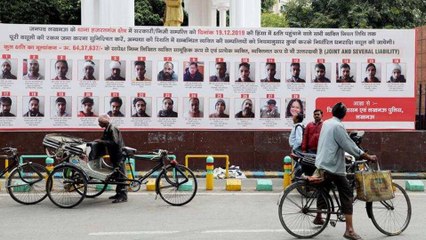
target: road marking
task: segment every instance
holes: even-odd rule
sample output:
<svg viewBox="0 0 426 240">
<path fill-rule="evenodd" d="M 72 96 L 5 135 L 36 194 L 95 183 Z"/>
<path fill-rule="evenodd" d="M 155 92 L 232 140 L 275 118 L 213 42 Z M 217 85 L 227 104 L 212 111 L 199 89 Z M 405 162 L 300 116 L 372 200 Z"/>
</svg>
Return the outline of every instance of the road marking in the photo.
<svg viewBox="0 0 426 240">
<path fill-rule="evenodd" d="M 130 231 L 128 232 L 101 232 L 89 233 L 90 236 L 107 236 L 126 235 L 141 235 L 148 234 L 146 235 L 163 234 L 172 234 L 181 232 L 179 231 Z"/>
<path fill-rule="evenodd" d="M 232 229 L 230 230 L 212 230 L 202 231 L 201 233 L 239 233 L 269 233 L 280 232 L 284 232 L 284 229 Z"/>
<path fill-rule="evenodd" d="M 128 235 L 152 235 L 171 234 L 180 233 L 184 231 L 131 231 L 129 232 L 98 232 L 90 233 L 87 235 L 94 236 L 109 236 Z M 250 229 L 233 229 L 229 230 L 210 230 L 198 232 L 202 234 L 223 233 L 269 233 L 284 232 L 284 229 L 256 229 L 258 230 Z"/>
</svg>

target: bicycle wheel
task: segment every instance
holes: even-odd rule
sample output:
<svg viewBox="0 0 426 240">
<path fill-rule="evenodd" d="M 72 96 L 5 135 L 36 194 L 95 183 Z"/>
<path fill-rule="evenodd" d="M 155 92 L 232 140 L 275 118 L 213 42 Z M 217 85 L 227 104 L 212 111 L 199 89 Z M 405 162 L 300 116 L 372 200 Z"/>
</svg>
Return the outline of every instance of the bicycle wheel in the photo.
<svg viewBox="0 0 426 240">
<path fill-rule="evenodd" d="M 284 191 L 279 203 L 278 213 L 280 221 L 285 230 L 292 235 L 298 238 L 311 238 L 321 233 L 326 227 L 330 219 L 330 205 L 328 196 L 318 188 L 314 186 L 309 186 L 309 189 L 312 189 L 311 194 L 305 195 L 299 193 L 299 189 L 308 188 L 307 184 L 303 182 L 297 182 L 292 184 Z M 326 199 L 325 204 L 326 209 L 318 209 L 317 204 L 317 199 L 320 195 L 322 199 Z M 322 213 L 323 223 L 319 225 L 313 223 L 317 213 Z"/>
<path fill-rule="evenodd" d="M 80 204 L 83 200 L 87 191 L 87 182 L 86 177 L 77 167 L 66 165 L 56 167 L 49 176 L 46 186 L 46 190 L 49 197 L 52 202 L 56 205 L 63 208 L 71 208 Z"/>
<path fill-rule="evenodd" d="M 45 187 L 48 174 L 46 168 L 40 164 L 34 163 L 26 163 L 13 169 L 8 178 L 6 188 L 9 194 L 16 202 L 27 205 L 34 204 L 38 203 L 45 199 L 47 195 Z"/>
<path fill-rule="evenodd" d="M 171 205 L 176 206 L 181 206 L 186 204 L 191 201 L 194 197 L 197 191 L 197 181 L 192 171 L 186 167 L 182 165 L 176 165 L 174 166 L 170 165 L 160 173 L 156 180 L 156 186 L 157 192 L 164 201 Z"/>
<path fill-rule="evenodd" d="M 373 223 L 378 230 L 384 234 L 391 236 L 398 235 L 404 231 L 408 226 L 410 222 L 411 218 L 411 203 L 409 198 L 405 190 L 399 185 L 393 182 L 395 197 L 392 199 L 384 201 L 367 203 L 367 211 L 369 211 L 369 215 Z"/>
</svg>

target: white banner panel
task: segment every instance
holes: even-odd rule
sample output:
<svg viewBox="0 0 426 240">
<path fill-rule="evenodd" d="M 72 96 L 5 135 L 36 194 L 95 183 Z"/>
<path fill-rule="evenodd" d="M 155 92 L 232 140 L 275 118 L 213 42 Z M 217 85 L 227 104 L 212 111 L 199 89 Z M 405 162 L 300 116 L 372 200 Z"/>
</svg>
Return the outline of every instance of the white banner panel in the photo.
<svg viewBox="0 0 426 240">
<path fill-rule="evenodd" d="M 349 128 L 378 129 L 414 129 L 415 109 L 415 30 L 301 29 L 242 29 L 191 27 L 185 28 L 141 27 L 98 27 L 39 25 L 18 25 L 0 24 L 0 46 L 2 70 L 1 78 L 2 112 L 0 116 L 0 130 L 63 130 L 98 129 L 96 116 L 105 113 L 113 114 L 113 122 L 125 130 L 165 129 L 176 130 L 277 130 L 290 129 L 292 125 L 291 115 L 301 112 L 306 116 L 305 122 L 311 121 L 314 109 L 323 109 L 325 119 L 331 116 L 331 108 L 337 101 L 342 101 L 350 108 L 344 124 Z"/>
</svg>

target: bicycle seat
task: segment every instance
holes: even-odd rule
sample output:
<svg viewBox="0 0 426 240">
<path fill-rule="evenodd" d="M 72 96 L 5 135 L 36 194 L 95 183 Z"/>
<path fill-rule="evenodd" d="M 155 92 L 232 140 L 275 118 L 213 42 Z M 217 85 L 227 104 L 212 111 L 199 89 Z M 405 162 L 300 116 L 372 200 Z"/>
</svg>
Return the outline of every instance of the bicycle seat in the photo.
<svg viewBox="0 0 426 240">
<path fill-rule="evenodd" d="M 17 148 L 7 147 L 5 147 L 1 149 L 4 153 L 10 156 L 13 156 L 17 154 Z"/>
<path fill-rule="evenodd" d="M 122 148 L 122 152 L 126 155 L 134 155 L 136 153 L 137 149 L 125 146 L 125 147 Z"/>
</svg>

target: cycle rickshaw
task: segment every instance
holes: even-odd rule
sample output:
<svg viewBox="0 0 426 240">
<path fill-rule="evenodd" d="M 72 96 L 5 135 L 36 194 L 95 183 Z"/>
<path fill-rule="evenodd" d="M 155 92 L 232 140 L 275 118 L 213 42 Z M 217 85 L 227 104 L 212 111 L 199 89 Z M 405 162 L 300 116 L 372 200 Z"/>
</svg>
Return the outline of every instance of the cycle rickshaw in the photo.
<svg viewBox="0 0 426 240">
<path fill-rule="evenodd" d="M 47 180 L 46 187 L 47 194 L 50 200 L 56 205 L 63 208 L 71 208 L 76 206 L 82 202 L 85 197 L 92 198 L 99 196 L 106 190 L 108 185 L 124 184 L 132 191 L 137 191 L 141 188 L 141 184 L 145 184 L 146 179 L 155 173 L 158 173 L 155 183 L 155 192 L 167 203 L 174 206 L 180 206 L 188 203 L 195 197 L 197 190 L 197 181 L 193 172 L 188 168 L 180 164 L 174 159 L 170 158 L 167 150 L 158 149 L 147 155 L 141 156 L 135 155 L 136 149 L 129 147 L 122 148 L 122 152 L 129 170 L 131 177 L 124 178 L 115 176 L 127 176 L 127 173 L 116 174 L 120 171 L 118 168 L 114 169 L 102 156 L 98 156 L 96 142 L 88 142 L 80 138 L 57 134 L 49 134 L 44 137 L 43 142 L 46 152 L 49 156 L 56 159 L 58 163 L 50 174 Z M 135 177 L 133 168 L 130 162 L 132 158 L 140 159 L 154 162 L 156 165 L 142 176 L 138 178 Z"/>
</svg>

